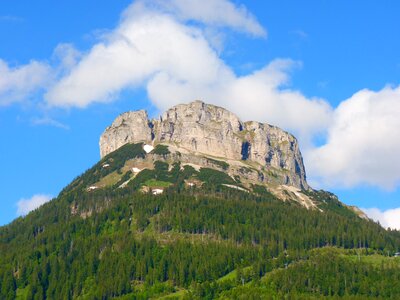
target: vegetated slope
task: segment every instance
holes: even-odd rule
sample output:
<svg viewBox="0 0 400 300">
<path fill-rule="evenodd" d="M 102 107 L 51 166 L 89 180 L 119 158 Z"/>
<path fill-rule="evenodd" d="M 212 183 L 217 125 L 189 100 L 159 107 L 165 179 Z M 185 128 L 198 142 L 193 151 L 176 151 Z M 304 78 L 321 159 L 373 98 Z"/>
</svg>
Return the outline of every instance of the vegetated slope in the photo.
<svg viewBox="0 0 400 300">
<path fill-rule="evenodd" d="M 134 159 L 143 160 L 147 155 L 140 144 L 129 144 L 110 154 L 64 189 L 57 198 L 23 218 L 19 218 L 9 225 L 0 228 L 0 299 L 72 299 L 153 298 L 165 295 L 193 298 L 256 298 L 281 297 L 288 294 L 309 297 L 361 295 L 359 297 L 400 297 L 398 286 L 399 261 L 381 256 L 399 251 L 400 235 L 398 231 L 386 231 L 373 222 L 361 218 L 325 192 L 309 192 L 322 210 L 307 210 L 295 202 L 283 202 L 268 192 L 267 187 L 254 185 L 252 190 L 240 191 L 224 185 L 240 187 L 240 182 L 215 169 L 207 168 L 196 170 L 190 166 L 181 166 L 177 161 L 170 165 L 167 161 L 154 160 L 154 168 L 143 170 L 135 175 L 125 167 Z M 113 182 L 102 188 L 90 189 L 111 174 L 117 174 Z M 168 148 L 157 147 L 155 156 L 161 158 L 168 154 Z M 163 194 L 153 195 L 152 188 L 163 186 Z"/>
</svg>

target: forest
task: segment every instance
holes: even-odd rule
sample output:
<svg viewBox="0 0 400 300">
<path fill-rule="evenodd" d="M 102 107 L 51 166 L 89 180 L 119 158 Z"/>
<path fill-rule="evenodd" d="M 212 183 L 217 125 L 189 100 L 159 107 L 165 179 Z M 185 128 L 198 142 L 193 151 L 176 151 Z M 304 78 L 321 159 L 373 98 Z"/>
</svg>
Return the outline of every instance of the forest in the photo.
<svg viewBox="0 0 400 300">
<path fill-rule="evenodd" d="M 88 192 L 86 187 L 113 171 L 120 170 L 126 160 L 146 156 L 138 145 L 128 145 L 115 152 L 77 178 L 54 199 L 28 215 L 0 228 L 0 299 L 254 299 L 333 299 L 400 298 L 400 259 L 392 255 L 400 250 L 400 232 L 384 229 L 378 224 L 360 217 L 323 191 L 308 192 L 320 202 L 324 211 L 309 210 L 293 202 L 283 202 L 270 193 L 266 187 L 254 185 L 252 193 L 231 189 L 222 184 L 235 182 L 222 171 L 205 168 L 198 170 L 159 160 L 154 161 L 154 170 L 144 169 L 123 188 L 119 188 L 121 181 L 115 185 Z M 164 193 L 158 195 L 142 192 L 141 187 L 150 180 L 167 183 Z M 187 187 L 184 180 L 195 177 L 203 182 L 200 187 Z M 158 156 L 168 155 L 168 149 L 158 148 Z M 113 164 L 109 170 L 101 167 L 107 162 Z"/>
</svg>

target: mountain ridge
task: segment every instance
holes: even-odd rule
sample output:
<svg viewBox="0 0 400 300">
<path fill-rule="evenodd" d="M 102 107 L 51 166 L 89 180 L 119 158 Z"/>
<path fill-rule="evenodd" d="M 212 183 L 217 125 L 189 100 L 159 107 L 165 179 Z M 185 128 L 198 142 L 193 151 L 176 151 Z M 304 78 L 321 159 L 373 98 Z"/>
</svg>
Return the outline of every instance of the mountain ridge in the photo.
<svg viewBox="0 0 400 300">
<path fill-rule="evenodd" d="M 99 141 L 101 158 L 127 143 L 135 143 L 142 142 L 152 145 L 162 143 L 171 146 L 181 153 L 186 152 L 195 156 L 204 155 L 212 158 L 249 163 L 260 175 L 259 182 L 268 182 L 273 181 L 279 184 L 294 186 L 302 190 L 308 190 L 309 186 L 306 180 L 306 173 L 298 143 L 295 137 L 278 127 L 253 121 L 242 122 L 237 116 L 226 109 L 197 100 L 187 104 L 179 104 L 167 110 L 157 119 L 149 120 L 147 112 L 143 110 L 123 113 L 115 119 L 111 126 L 107 127 L 101 136 Z"/>
<path fill-rule="evenodd" d="M 246 160 L 227 160 L 191 151 L 170 143 L 126 143 L 108 154 L 64 188 L 56 198 L 28 214 L 0 228 L 0 299 L 157 299 L 165 297 L 176 299 L 306 299 L 335 299 L 348 296 L 352 299 L 383 298 L 399 299 L 400 293 L 397 274 L 400 269 L 400 260 L 392 255 L 400 250 L 400 232 L 383 229 L 380 225 L 362 217 L 350 207 L 343 204 L 332 193 L 282 184 L 278 180 L 265 182 L 252 178 L 251 174 L 258 174 Z M 245 166 L 250 174 L 233 174 Z"/>
</svg>

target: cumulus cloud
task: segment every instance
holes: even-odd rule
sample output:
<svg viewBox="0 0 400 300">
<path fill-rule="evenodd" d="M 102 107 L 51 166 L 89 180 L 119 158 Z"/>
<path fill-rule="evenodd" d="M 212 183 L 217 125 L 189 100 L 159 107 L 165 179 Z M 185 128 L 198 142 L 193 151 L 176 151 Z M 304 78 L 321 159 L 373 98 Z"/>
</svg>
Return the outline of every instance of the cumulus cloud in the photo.
<svg viewBox="0 0 400 300">
<path fill-rule="evenodd" d="M 69 74 L 61 78 L 59 82 L 47 93 L 46 98 L 50 104 L 58 106 L 73 106 L 84 107 L 94 102 L 107 102 L 116 98 L 121 90 L 125 88 L 133 88 L 143 84 L 160 73 L 166 73 L 178 81 L 197 83 L 216 81 L 221 76 L 225 80 L 234 76 L 231 70 L 218 56 L 212 45 L 216 44 L 215 39 L 211 42 L 207 40 L 210 35 L 197 26 L 189 26 L 180 20 L 195 20 L 208 24 L 216 24 L 241 30 L 258 35 L 262 35 L 266 32 L 250 13 L 243 7 L 238 7 L 226 0 L 214 1 L 210 0 L 205 2 L 196 0 L 188 1 L 173 0 L 169 1 L 136 1 L 125 10 L 118 27 L 104 36 L 102 41 L 96 45 L 72 67 Z M 219 13 L 221 9 L 225 10 L 223 15 Z M 73 52 L 69 46 L 68 52 Z"/>
<path fill-rule="evenodd" d="M 51 195 L 38 194 L 26 199 L 24 198 L 17 202 L 17 215 L 19 216 L 23 216 L 34 210 L 52 199 Z"/>
<path fill-rule="evenodd" d="M 54 51 L 53 56 L 54 60 L 58 63 L 58 67 L 57 69 L 59 74 L 63 75 L 76 65 L 82 55 L 80 51 L 79 51 L 71 44 L 66 43 L 62 43 L 57 46 Z"/>
<path fill-rule="evenodd" d="M 265 29 L 261 26 L 253 15 L 248 11 L 244 5 L 238 6 L 227 0 L 159 0 L 155 1 L 138 1 L 127 10 L 124 15 L 127 16 L 137 15 L 137 12 L 142 13 L 144 7 L 171 14 L 184 21 L 193 20 L 201 22 L 208 25 L 220 27 L 227 27 L 256 36 L 265 37 L 267 33 Z"/>
<path fill-rule="evenodd" d="M 242 7 L 238 7 L 227 1 L 207 1 L 207 5 L 201 9 L 193 9 L 201 2 L 191 1 L 194 6 L 187 5 L 185 1 L 168 1 L 136 2 L 125 11 L 118 27 L 108 34 L 79 60 L 66 76 L 62 77 L 54 87 L 44 96 L 51 105 L 85 107 L 94 102 L 108 102 L 116 98 L 121 90 L 146 85 L 149 98 L 161 111 L 175 104 L 200 99 L 229 108 L 243 118 L 270 122 L 300 135 L 305 140 L 318 131 L 322 131 L 328 126 L 332 108 L 323 99 L 308 99 L 299 92 L 288 89 L 289 77 L 287 73 L 300 64 L 290 60 L 275 60 L 261 69 L 247 75 L 239 76 L 220 58 L 206 32 L 200 26 L 190 25 L 180 20 L 196 20 L 203 23 L 230 27 L 234 29 L 241 28 L 249 33 L 262 36 L 265 32 L 252 16 Z M 225 10 L 229 13 L 216 14 L 219 10 Z"/>
<path fill-rule="evenodd" d="M 387 87 L 376 92 L 367 89 L 358 92 L 349 99 L 342 102 L 334 112 L 333 123 L 329 128 L 326 144 L 307 153 L 307 161 L 310 173 L 325 186 L 339 186 L 349 187 L 361 184 L 367 184 L 382 187 L 386 189 L 392 189 L 398 186 L 400 182 L 400 157 L 397 152 L 400 147 L 400 120 L 399 116 L 400 110 L 400 87 Z"/>
<path fill-rule="evenodd" d="M 205 99 L 209 102 L 228 108 L 246 120 L 256 120 L 268 122 L 289 130 L 299 136 L 305 144 L 312 135 L 325 129 L 329 124 L 332 109 L 328 103 L 321 99 L 308 99 L 299 92 L 286 88 L 288 81 L 288 72 L 297 64 L 290 60 L 284 60 L 276 59 L 262 69 L 245 76 L 238 77 L 230 73 L 218 74 L 213 78 L 208 77 L 203 81 L 189 81 L 181 80 L 165 72 L 160 72 L 149 81 L 147 87 L 150 99 L 159 107 L 164 109 L 171 105 L 190 99 Z"/>
<path fill-rule="evenodd" d="M 51 68 L 45 63 L 36 61 L 32 61 L 28 64 L 16 67 L 11 67 L 4 61 L 0 59 L 0 106 L 9 104 L 21 101 L 30 96 L 39 89 L 44 87 L 49 81 L 51 73 Z"/>
<path fill-rule="evenodd" d="M 389 209 L 385 211 L 383 211 L 377 208 L 370 208 L 368 209 L 362 209 L 368 216 L 370 218 L 375 221 L 380 223 L 383 227 L 388 228 L 400 230 L 400 208 L 393 209 Z"/>
<path fill-rule="evenodd" d="M 199 99 L 228 108 L 245 120 L 259 120 L 279 126 L 295 134 L 300 140 L 310 180 L 322 187 L 339 186 L 351 187 L 362 183 L 391 189 L 397 187 L 400 182 L 400 158 L 394 149 L 400 149 L 400 136 L 397 130 L 400 126 L 400 88 L 389 87 L 377 92 L 362 90 L 343 102 L 335 110 L 325 99 L 305 97 L 301 92 L 290 88 L 290 74 L 292 70 L 301 67 L 301 63 L 287 59 L 276 59 L 259 69 L 240 76 L 222 59 L 219 53 L 223 48 L 219 34 L 226 32 L 220 28 L 228 28 L 258 37 L 266 37 L 266 30 L 246 8 L 225 0 L 162 0 L 145 1 L 139 0 L 130 5 L 122 14 L 119 24 L 115 29 L 103 34 L 92 48 L 82 53 L 69 44 L 58 45 L 54 55 L 58 63 L 50 70 L 47 64 L 33 61 L 29 65 L 11 68 L 0 59 L 0 105 L 20 101 L 41 87 L 49 87 L 43 97 L 48 105 L 59 107 L 86 107 L 95 102 L 110 102 L 118 98 L 120 91 L 145 87 L 150 101 L 161 111 L 173 105 Z M 311 139 L 318 134 L 327 135 L 326 144 L 314 148 Z M 35 120 L 39 124 L 56 124 L 51 119 Z M 46 85 L 49 77 L 57 79 L 50 85 Z"/>
<path fill-rule="evenodd" d="M 88 54 L 71 70 L 70 74 L 61 79 L 55 87 L 49 91 L 46 97 L 51 104 L 59 105 L 84 107 L 95 101 L 105 102 L 111 100 L 124 88 L 132 88 L 140 85 L 160 72 L 167 72 L 181 80 L 204 81 L 208 75 L 214 78 L 219 73 L 228 71 L 210 47 L 200 32 L 195 29 L 178 23 L 170 17 L 161 15 L 145 15 L 125 22 L 105 41 L 94 46 Z"/>
</svg>

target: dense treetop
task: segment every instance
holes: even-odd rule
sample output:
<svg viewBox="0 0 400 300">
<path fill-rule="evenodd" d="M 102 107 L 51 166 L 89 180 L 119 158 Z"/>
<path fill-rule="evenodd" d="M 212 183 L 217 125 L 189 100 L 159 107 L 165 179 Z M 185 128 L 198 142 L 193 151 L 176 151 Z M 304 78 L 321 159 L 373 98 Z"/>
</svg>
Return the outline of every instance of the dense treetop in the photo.
<svg viewBox="0 0 400 300">
<path fill-rule="evenodd" d="M 0 294 L 2 299 L 78 299 L 146 299 L 168 295 L 179 298 L 266 299 L 275 297 L 279 299 L 287 295 L 307 299 L 314 297 L 364 299 L 369 297 L 400 298 L 400 260 L 389 256 L 400 250 L 400 232 L 387 231 L 374 222 L 360 218 L 328 193 L 321 191 L 308 192 L 319 203 L 323 211 L 306 209 L 294 202 L 277 200 L 264 186 L 254 185 L 251 192 L 232 189 L 223 184 L 241 184 L 223 172 L 205 168 L 198 170 L 188 166 L 182 167 L 177 163 L 170 165 L 164 161 L 154 161 L 154 169 L 146 169 L 135 175 L 121 171 L 127 159 L 143 158 L 145 154 L 138 145 L 128 145 L 109 155 L 66 187 L 57 198 L 28 215 L 0 228 Z M 114 185 L 90 191 L 86 188 L 115 171 L 120 171 L 120 179 Z M 143 192 L 143 186 L 162 185 L 165 189 L 161 195 L 152 195 L 151 191 Z M 168 148 L 157 148 L 159 156 L 168 155 Z M 187 186 L 187 180 L 203 183 L 196 186 Z"/>
</svg>

